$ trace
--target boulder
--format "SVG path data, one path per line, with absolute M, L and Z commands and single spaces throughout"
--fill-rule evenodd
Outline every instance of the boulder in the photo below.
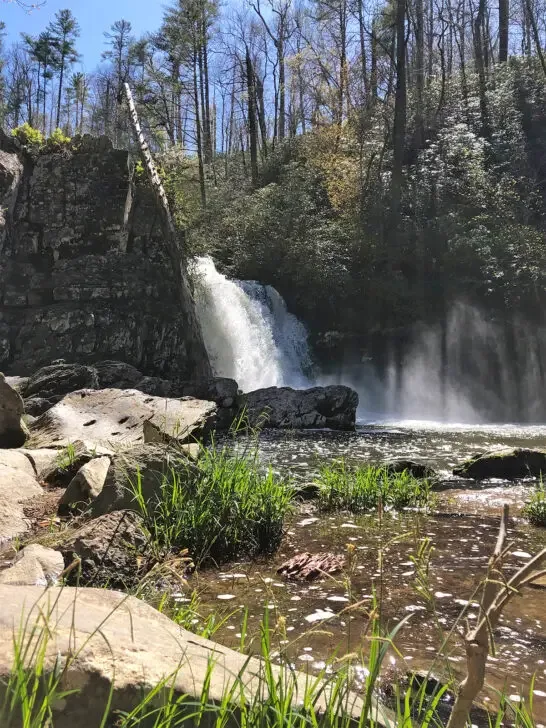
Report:
M 94 366 L 97 375 L 98 383 L 98 388 L 138 389 L 138 383 L 145 377 L 138 369 L 131 365 L 124 362 L 108 360 L 97 363 Z
M 9 450 L 0 450 L 0 466 L 21 471 L 33 478 L 36 474 L 33 464 L 30 458 L 26 456 L 25 452 L 20 449 L 13 449 Z
M 96 370 L 92 367 L 73 363 L 58 362 L 40 369 L 29 378 L 23 392 L 25 399 L 26 412 L 34 416 L 39 416 L 62 399 L 65 395 L 80 389 L 98 389 L 98 379 Z
M 28 435 L 28 431 L 22 419 L 24 412 L 24 408 L 23 401 L 19 393 L 8 384 L 4 375 L 0 373 L 0 448 L 14 448 L 21 447 L 25 442 Z
M 77 510 L 83 510 L 84 507 L 99 496 L 106 480 L 107 474 L 111 464 L 111 459 L 107 456 L 103 456 L 92 459 L 81 467 L 72 479 L 66 489 L 59 503 L 58 511 L 59 515 L 67 515 L 71 512 Z
M 435 470 L 425 463 L 404 459 L 394 459 L 383 462 L 382 464 L 390 474 L 401 473 L 406 471 L 415 478 L 420 479 L 437 479 L 437 474 Z
M 7 540 L 24 534 L 29 530 L 30 524 L 24 513 L 25 506 L 43 495 L 43 491 L 35 477 L 28 472 L 26 466 L 20 469 L 0 464 L 0 543 Z
M 61 447 L 77 440 L 83 440 L 96 446 L 126 448 L 143 441 L 143 422 L 150 420 L 180 443 L 190 439 L 202 437 L 213 428 L 216 414 L 215 403 L 187 398 L 182 400 L 154 397 L 135 390 L 106 389 L 100 390 L 84 389 L 67 395 L 31 425 L 31 440 L 34 447 Z
M 118 592 L 90 588 L 54 587 L 46 591 L 36 587 L 17 587 L 2 585 L 0 589 L 0 685 L 14 666 L 14 634 L 19 634 L 20 625 L 29 625 L 27 633 L 19 636 L 19 643 L 25 645 L 40 615 L 45 615 L 49 628 L 43 631 L 44 672 L 47 677 L 63 664 L 60 689 L 69 691 L 52 709 L 55 728 L 101 725 L 105 706 L 111 700 L 111 711 L 131 711 L 151 689 L 166 681 L 165 693 L 172 693 L 172 699 L 186 700 L 191 711 L 207 689 L 207 704 L 218 706 L 225 699 L 229 699 L 235 708 L 264 694 L 266 669 L 263 662 L 186 631 L 142 601 Z M 271 678 L 276 684 L 284 678 L 287 692 L 299 701 L 309 685 L 308 675 L 271 664 Z M 342 697 L 345 713 L 357 719 L 363 709 L 363 698 L 350 691 Z M 373 697 L 371 710 L 379 725 L 395 725 L 396 715 L 380 706 Z M 324 710 L 335 686 L 327 683 L 318 686 L 315 710 L 319 716 Z M 210 720 L 202 720 L 200 725 L 215 725 L 217 707 L 211 707 Z
M 542 475 L 546 476 L 546 451 L 521 448 L 507 449 L 493 451 L 475 456 L 453 470 L 453 475 L 478 480 L 493 478 L 512 480 L 533 477 L 538 478 Z
M 190 458 L 186 456 L 180 448 L 170 449 L 155 444 L 137 445 L 136 447 L 114 454 L 103 488 L 97 498 L 91 503 L 90 512 L 93 518 L 113 511 L 130 509 L 139 510 L 139 505 L 133 494 L 138 487 L 143 503 L 155 503 L 159 497 L 162 484 L 165 478 L 170 477 L 173 470 L 177 472 L 180 478 L 191 478 L 194 466 Z
M 252 426 L 260 425 L 271 428 L 292 428 L 296 429 L 317 428 L 329 428 L 337 430 L 353 430 L 355 426 L 358 394 L 350 388 L 342 385 L 332 385 L 324 387 L 316 387 L 304 390 L 297 390 L 287 387 L 272 387 L 257 390 L 241 396 L 239 400 L 241 409 L 245 409 L 249 422 Z
M 146 571 L 140 565 L 142 556 L 146 550 L 148 539 L 144 531 L 142 517 L 131 511 L 119 511 L 103 515 L 85 524 L 58 547 L 64 559 L 64 566 L 69 567 L 77 556 L 81 561 L 81 566 L 70 571 L 67 577 L 69 584 L 88 586 L 97 586 L 127 590 L 135 587 Z
M 57 472 L 63 463 L 63 454 L 62 450 L 51 448 L 30 449 L 24 448 L 18 451 L 18 452 L 24 455 L 31 464 L 34 472 L 39 481 L 54 482 L 52 478 L 52 474 Z M 83 443 L 80 445 L 83 447 Z
M 61 552 L 36 544 L 30 544 L 17 553 L 12 566 L 0 573 L 0 584 L 47 586 L 55 585 L 64 569 L 64 562 Z

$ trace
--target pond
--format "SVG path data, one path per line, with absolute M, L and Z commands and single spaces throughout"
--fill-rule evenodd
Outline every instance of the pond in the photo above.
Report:
M 431 668 L 439 675 L 464 676 L 464 650 L 457 625 L 463 610 L 471 623 L 477 614 L 474 595 L 496 540 L 503 502 L 512 504 L 508 534 L 510 549 L 504 568 L 509 575 L 546 544 L 546 529 L 530 527 L 518 514 L 532 484 L 513 484 L 500 481 L 477 484 L 452 478 L 451 469 L 472 454 L 503 446 L 539 447 L 546 444 L 546 426 L 455 426 L 408 422 L 370 425 L 362 423 L 354 433 L 314 432 L 262 432 L 259 445 L 261 458 L 280 472 L 302 482 L 311 481 L 321 462 L 343 456 L 352 462 L 377 462 L 393 456 L 427 462 L 440 472 L 444 486 L 430 515 L 413 512 L 352 516 L 346 513 L 327 515 L 317 512 L 312 502 L 302 504 L 289 520 L 280 550 L 270 559 L 230 564 L 222 570 L 202 570 L 192 577 L 191 584 L 200 593 L 202 613 L 221 610 L 231 615 L 216 636 L 221 643 L 239 645 L 242 608 L 249 611 L 248 633 L 256 635 L 266 609 L 272 625 L 280 625 L 276 648 L 287 655 L 297 668 L 320 671 L 332 658 L 367 650 L 369 619 L 375 593 L 384 630 L 394 627 L 403 617 L 408 617 L 384 666 L 392 674 Z M 533 675 L 535 717 L 546 720 L 546 589 L 530 588 L 508 606 L 495 634 L 496 653 L 489 658 L 485 699 L 494 703 L 496 690 L 505 690 L 508 695 L 527 694 Z M 349 558 L 349 565 L 342 574 L 310 583 L 285 580 L 276 573 L 282 563 L 300 551 L 332 552 Z M 425 599 L 417 591 L 416 558 L 425 539 L 430 540 L 431 548 L 426 585 L 431 598 Z M 455 632 L 441 659 L 436 660 L 437 650 L 453 627 Z M 248 444 L 239 439 L 239 448 Z

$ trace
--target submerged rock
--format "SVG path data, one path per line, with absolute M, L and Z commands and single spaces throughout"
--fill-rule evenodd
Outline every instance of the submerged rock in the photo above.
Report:
M 43 586 L 51 586 L 55 585 L 64 569 L 64 561 L 62 555 L 57 551 L 38 544 L 30 544 L 17 553 L 12 566 L 0 573 L 0 584 Z
M 386 468 L 389 473 L 401 473 L 406 471 L 415 478 L 420 479 L 435 479 L 438 477 L 436 471 L 430 466 L 425 463 L 416 462 L 411 460 L 403 459 L 394 459 L 385 461 L 382 465 Z
M 453 470 L 453 474 L 461 477 L 479 480 L 493 478 L 511 480 L 534 477 L 546 476 L 546 451 L 521 448 L 494 451 L 475 456 Z
M 264 427 L 304 429 L 313 428 L 329 428 L 337 430 L 351 430 L 355 428 L 358 394 L 350 388 L 342 385 L 332 385 L 324 387 L 315 387 L 299 391 L 288 387 L 272 387 L 256 390 L 240 397 L 240 407 L 245 411 L 251 426 L 260 425 Z
M 312 554 L 308 552 L 303 552 L 296 555 L 284 563 L 277 569 L 277 573 L 290 578 L 310 581 L 319 578 L 324 575 L 337 573 L 343 569 L 344 562 L 343 558 L 332 553 L 324 553 Z
M 28 436 L 28 431 L 23 421 L 24 410 L 23 401 L 19 393 L 8 384 L 4 375 L 0 373 L 0 448 L 15 448 L 23 446 Z
M 182 400 L 154 397 L 135 390 L 104 389 L 100 390 L 87 390 L 83 389 L 66 396 L 31 425 L 31 433 L 34 446 L 45 447 L 51 446 L 62 447 L 78 439 L 99 446 L 126 448 L 143 441 L 143 422 L 149 420 L 180 442 L 202 436 L 214 426 L 216 407 L 215 403 L 193 399 Z

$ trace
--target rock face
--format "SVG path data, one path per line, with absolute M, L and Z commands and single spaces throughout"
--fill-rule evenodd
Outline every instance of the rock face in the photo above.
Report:
M 179 442 L 203 435 L 214 426 L 216 407 L 214 403 L 191 399 L 180 400 L 149 396 L 135 390 L 104 389 L 100 390 L 82 390 L 69 394 L 31 425 L 31 441 L 34 447 L 61 447 L 80 439 L 91 445 L 127 447 L 143 441 L 143 423 L 148 419 Z
M 31 544 L 18 552 L 12 566 L 0 573 L 0 584 L 40 586 L 51 586 L 55 585 L 64 569 L 64 561 L 61 553 L 38 544 Z
M 476 456 L 453 470 L 453 475 L 479 480 L 493 478 L 512 480 L 524 478 L 546 476 L 546 451 L 518 448 L 495 451 Z
M 139 558 L 146 550 L 147 538 L 142 528 L 142 518 L 132 511 L 119 511 L 101 516 L 86 524 L 59 547 L 66 567 L 70 566 L 76 556 L 81 559 L 81 574 L 77 569 L 71 570 L 68 577 L 69 583 L 76 585 L 106 587 L 113 589 L 131 589 L 139 582 Z
M 219 705 L 225 695 L 231 695 L 234 705 L 253 700 L 263 688 L 264 666 L 260 661 L 183 630 L 165 616 L 138 599 L 102 589 L 52 588 L 46 592 L 36 587 L 16 587 L 0 585 L 0 684 L 13 665 L 13 635 L 20 623 L 33 625 L 39 613 L 48 615 L 49 637 L 46 648 L 44 673 L 49 675 L 60 662 L 64 667 L 61 689 L 77 688 L 62 700 L 53 717 L 55 728 L 72 728 L 77 725 L 97 726 L 101 723 L 104 707 L 111 695 L 113 711 L 131 711 L 147 691 L 167 679 L 168 690 L 173 690 L 174 699 L 185 695 L 192 706 L 199 699 L 209 675 L 208 703 Z M 287 688 L 300 700 L 310 679 L 302 673 L 286 671 Z M 363 700 L 353 692 L 343 696 L 344 712 L 357 718 L 363 709 Z M 373 698 L 372 712 L 379 725 L 393 725 L 396 721 L 394 714 L 378 705 Z M 320 715 L 331 692 L 327 684 L 317 698 L 315 709 Z M 272 678 L 276 683 L 282 668 L 272 666 Z M 217 716 L 214 712 L 209 719 L 201 721 L 201 725 L 213 725 Z
M 36 159 L 20 158 L 6 137 L 0 137 L 0 337 L 0 369 L 23 376 L 60 357 L 85 363 L 110 358 L 123 358 L 147 374 L 192 379 L 210 376 L 210 368 L 193 307 L 183 308 L 170 263 L 163 244 L 156 204 L 151 191 L 145 185 L 135 185 L 127 151 L 115 150 L 106 138 L 96 139 L 84 135 L 71 151 L 40 154 Z
M 342 385 L 334 385 L 325 387 L 316 387 L 304 390 L 297 390 L 287 387 L 280 388 L 272 387 L 253 391 L 240 397 L 240 405 L 246 408 L 246 413 L 252 425 L 261 424 L 266 427 L 279 428 L 329 428 L 339 430 L 354 430 L 358 400 L 358 394 L 350 388 Z
M 0 448 L 15 448 L 20 447 L 25 443 L 28 433 L 22 419 L 24 412 L 23 401 L 19 393 L 14 390 L 6 381 L 4 375 L 0 373 Z

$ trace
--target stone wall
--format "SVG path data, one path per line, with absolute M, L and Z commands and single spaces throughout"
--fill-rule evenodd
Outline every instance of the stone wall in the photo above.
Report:
M 129 362 L 147 374 L 194 379 L 208 376 L 211 371 L 193 311 L 183 311 L 162 241 L 159 214 L 151 191 L 143 184 L 135 185 L 127 151 L 113 149 L 108 139 L 85 136 L 76 151 L 42 153 L 33 158 L 17 152 L 8 138 L 0 138 L 0 268 L 0 369 L 8 373 L 27 374 L 59 357 L 86 363 L 111 358 Z

